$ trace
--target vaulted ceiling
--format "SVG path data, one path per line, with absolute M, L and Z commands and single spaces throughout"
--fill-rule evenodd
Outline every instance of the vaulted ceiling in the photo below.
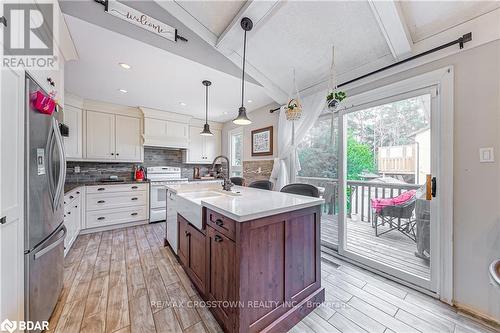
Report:
M 252 110 L 274 101 L 283 103 L 295 88 L 292 73 L 295 69 L 297 89 L 305 93 L 318 87 L 326 87 L 330 72 L 332 45 L 335 45 L 335 61 L 338 81 L 343 82 L 433 47 L 467 32 L 460 27 L 481 17 L 500 12 L 500 1 L 376 1 L 372 0 L 350 1 L 175 1 L 146 1 L 120 1 L 177 28 L 180 34 L 190 39 L 187 43 L 173 43 L 105 13 L 102 6 L 92 1 L 61 1 L 61 8 L 68 18 L 68 24 L 82 59 L 68 66 L 67 77 L 68 86 L 75 90 L 84 90 L 93 99 L 115 94 L 119 84 L 131 79 L 132 93 L 114 98 L 124 100 L 130 105 L 141 105 L 199 116 L 203 108 L 203 97 L 197 89 L 198 81 L 204 77 L 221 83 L 213 87 L 213 120 L 225 121 L 233 117 L 237 109 L 240 94 L 238 81 L 241 73 L 243 37 L 240 21 L 242 17 L 250 17 L 254 23 L 254 29 L 248 33 L 247 61 L 248 87 L 247 98 L 254 101 L 246 107 Z M 102 58 L 111 63 L 119 61 L 142 61 L 133 76 L 101 66 Z M 136 84 L 142 79 L 154 86 Z M 181 100 L 192 107 L 178 107 Z M 90 39 L 87 30 L 96 34 Z M 91 80 L 98 76 L 103 80 Z M 119 59 L 129 57 L 134 60 Z

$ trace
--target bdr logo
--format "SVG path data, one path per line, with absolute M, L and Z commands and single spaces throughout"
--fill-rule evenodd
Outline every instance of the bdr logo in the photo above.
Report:
M 57 20 L 54 20 L 54 5 L 51 3 L 24 3 L 20 1 L 14 3 L 3 3 L 3 14 L 6 18 L 7 22 L 3 35 L 4 55 L 2 62 L 3 66 L 33 68 L 51 69 L 55 68 L 57 58 L 54 55 L 54 36 L 58 31 Z
M 17 330 L 22 331 L 30 331 L 34 330 L 41 331 L 48 330 L 49 326 L 48 321 L 35 321 L 37 322 L 29 321 L 10 321 L 9 319 L 5 319 L 0 325 L 0 331 L 6 331 L 12 333 Z

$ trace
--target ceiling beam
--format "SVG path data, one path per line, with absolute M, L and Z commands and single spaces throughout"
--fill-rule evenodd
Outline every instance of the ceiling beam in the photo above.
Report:
M 242 56 L 238 53 L 242 51 L 243 44 L 243 31 L 240 25 L 241 18 L 246 17 L 251 18 L 254 24 L 253 32 L 260 27 L 264 22 L 262 21 L 280 5 L 280 1 L 275 0 L 271 1 L 254 1 L 248 0 L 231 22 L 222 34 L 218 37 L 210 31 L 187 11 L 174 1 L 157 1 L 158 4 L 183 23 L 187 27 L 216 49 L 241 69 L 242 67 Z M 246 69 L 246 73 L 263 87 L 267 95 L 279 103 L 284 103 L 288 97 L 287 93 L 262 73 L 255 67 L 250 64 L 247 58 Z M 251 43 L 248 44 L 249 48 L 251 48 Z
M 381 30 L 395 59 L 399 60 L 408 56 L 411 54 L 413 44 L 401 11 L 398 4 L 394 1 L 382 1 L 370 0 L 368 1 Z

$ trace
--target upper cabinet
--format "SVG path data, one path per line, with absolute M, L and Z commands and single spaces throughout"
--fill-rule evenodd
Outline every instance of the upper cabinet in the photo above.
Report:
M 67 160 L 106 162 L 118 161 L 123 162 L 142 162 L 144 157 L 142 129 L 143 125 L 142 116 L 138 109 L 122 106 L 86 100 L 79 100 L 74 96 L 68 94 L 66 97 L 68 102 L 64 109 L 64 122 L 69 128 L 69 136 L 64 139 Z
M 67 95 L 65 99 L 66 101 L 63 111 L 63 123 L 68 126 L 69 130 L 68 136 L 63 138 L 65 147 L 66 157 L 68 159 L 83 159 L 83 119 L 82 100 L 72 95 Z
M 107 160 L 115 160 L 115 114 L 91 111 L 86 111 L 86 158 L 90 159 Z
M 143 160 L 143 150 L 141 134 L 141 119 L 127 116 L 115 115 L 115 156 L 116 160 L 125 161 L 139 161 Z
M 200 132 L 204 129 L 196 125 L 190 125 L 189 130 L 189 145 L 187 150 L 184 155 L 184 159 L 185 163 L 200 164 L 212 164 L 214 158 L 221 154 L 221 131 L 216 124 L 211 124 L 211 132 L 215 135 L 211 136 L 201 136 Z
M 179 148 L 181 149 L 188 148 L 188 128 L 189 120 L 191 117 L 179 114 L 163 111 L 140 107 L 141 110 L 144 116 L 144 145 L 147 146 L 173 148 Z

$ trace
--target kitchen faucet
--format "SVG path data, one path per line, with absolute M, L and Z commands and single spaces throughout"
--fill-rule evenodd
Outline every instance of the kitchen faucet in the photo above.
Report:
M 227 164 L 227 176 L 224 172 L 223 167 L 221 167 L 221 173 L 224 181 L 223 182 L 222 186 L 224 191 L 230 191 L 233 184 L 229 178 L 230 172 L 230 163 L 228 157 L 227 157 L 223 155 L 219 155 L 213 160 L 212 169 L 215 173 L 215 165 L 218 159 L 221 158 L 226 160 Z

